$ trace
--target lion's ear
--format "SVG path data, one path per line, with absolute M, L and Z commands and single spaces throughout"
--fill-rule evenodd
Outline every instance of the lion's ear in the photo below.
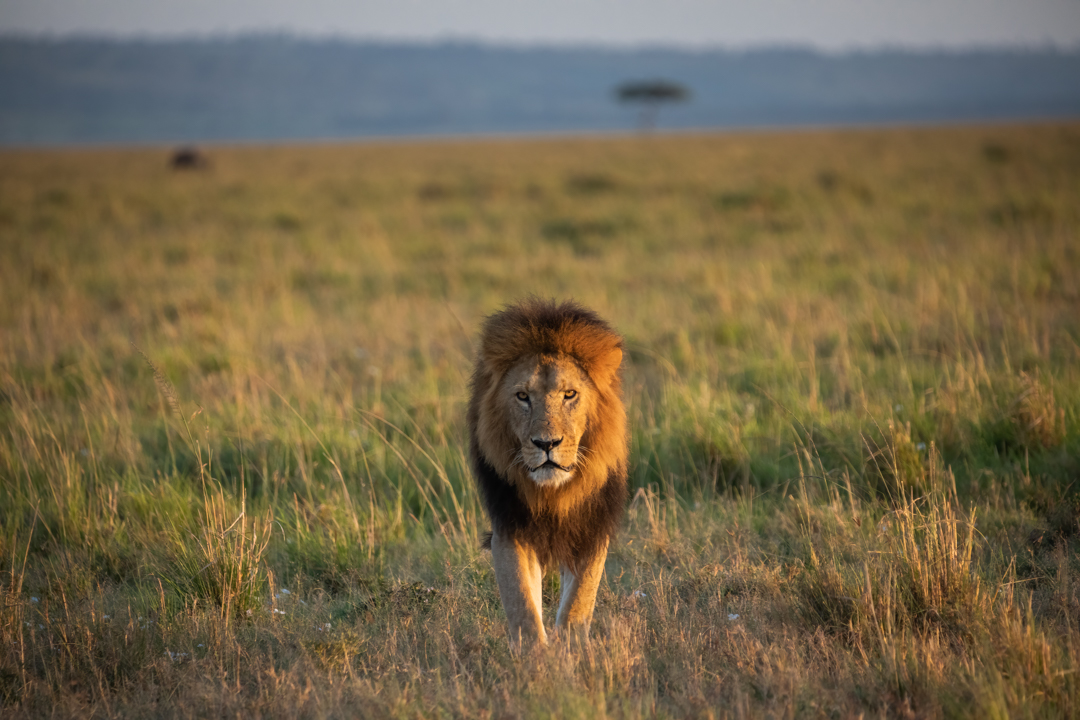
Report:
M 612 348 L 602 355 L 596 358 L 592 366 L 593 381 L 601 388 L 606 388 L 610 386 L 616 377 L 622 362 L 623 354 L 622 349 L 617 346 Z

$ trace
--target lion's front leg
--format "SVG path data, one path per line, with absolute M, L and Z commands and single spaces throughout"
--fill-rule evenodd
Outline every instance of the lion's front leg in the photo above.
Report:
M 536 553 L 531 547 L 512 538 L 504 538 L 494 531 L 491 541 L 492 559 L 501 598 L 508 622 L 511 644 L 517 646 L 538 641 L 542 645 L 547 643 L 542 617 L 542 569 Z
M 576 575 L 564 566 L 561 570 L 561 597 L 556 624 L 559 630 L 569 629 L 580 631 L 587 636 L 593 614 L 597 592 L 604 568 L 607 554 L 606 542 L 597 552 L 591 561 Z

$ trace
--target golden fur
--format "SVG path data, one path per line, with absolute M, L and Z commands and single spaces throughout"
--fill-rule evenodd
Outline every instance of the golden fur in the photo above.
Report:
M 500 588 L 513 632 L 544 639 L 543 627 L 539 626 L 539 572 L 557 564 L 562 570 L 564 590 L 558 625 L 575 624 L 588 626 L 606 551 L 625 508 L 628 446 L 621 383 L 622 339 L 596 314 L 570 301 L 560 304 L 531 299 L 489 317 L 483 327 L 467 417 L 472 465 L 493 527 L 492 549 Z

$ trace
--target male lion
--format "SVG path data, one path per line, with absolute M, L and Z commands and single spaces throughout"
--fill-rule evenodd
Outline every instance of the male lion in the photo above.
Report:
M 561 595 L 556 624 L 558 630 L 570 628 L 588 632 L 609 543 L 619 524 L 627 499 L 627 436 L 621 385 L 622 338 L 592 311 L 570 301 L 559 304 L 532 298 L 489 317 L 484 324 L 472 382 L 467 418 L 471 463 L 493 528 L 489 540 L 495 573 L 513 644 L 547 641 L 540 608 L 543 570 L 558 565 L 561 573 Z

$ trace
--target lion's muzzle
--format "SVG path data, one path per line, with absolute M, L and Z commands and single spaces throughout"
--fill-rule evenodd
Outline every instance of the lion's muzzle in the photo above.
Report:
M 560 486 L 572 477 L 575 466 L 574 461 L 563 465 L 554 459 L 549 451 L 543 454 L 547 457 L 535 458 L 541 462 L 537 464 L 529 463 L 528 477 L 539 486 Z
M 541 452 L 529 449 L 524 455 L 534 458 L 528 464 L 530 478 L 539 485 L 558 485 L 569 479 L 572 474 L 575 463 L 573 458 L 567 458 L 570 448 L 562 447 L 563 437 L 554 438 L 532 437 L 531 444 Z M 564 457 L 556 459 L 556 454 L 560 452 Z

